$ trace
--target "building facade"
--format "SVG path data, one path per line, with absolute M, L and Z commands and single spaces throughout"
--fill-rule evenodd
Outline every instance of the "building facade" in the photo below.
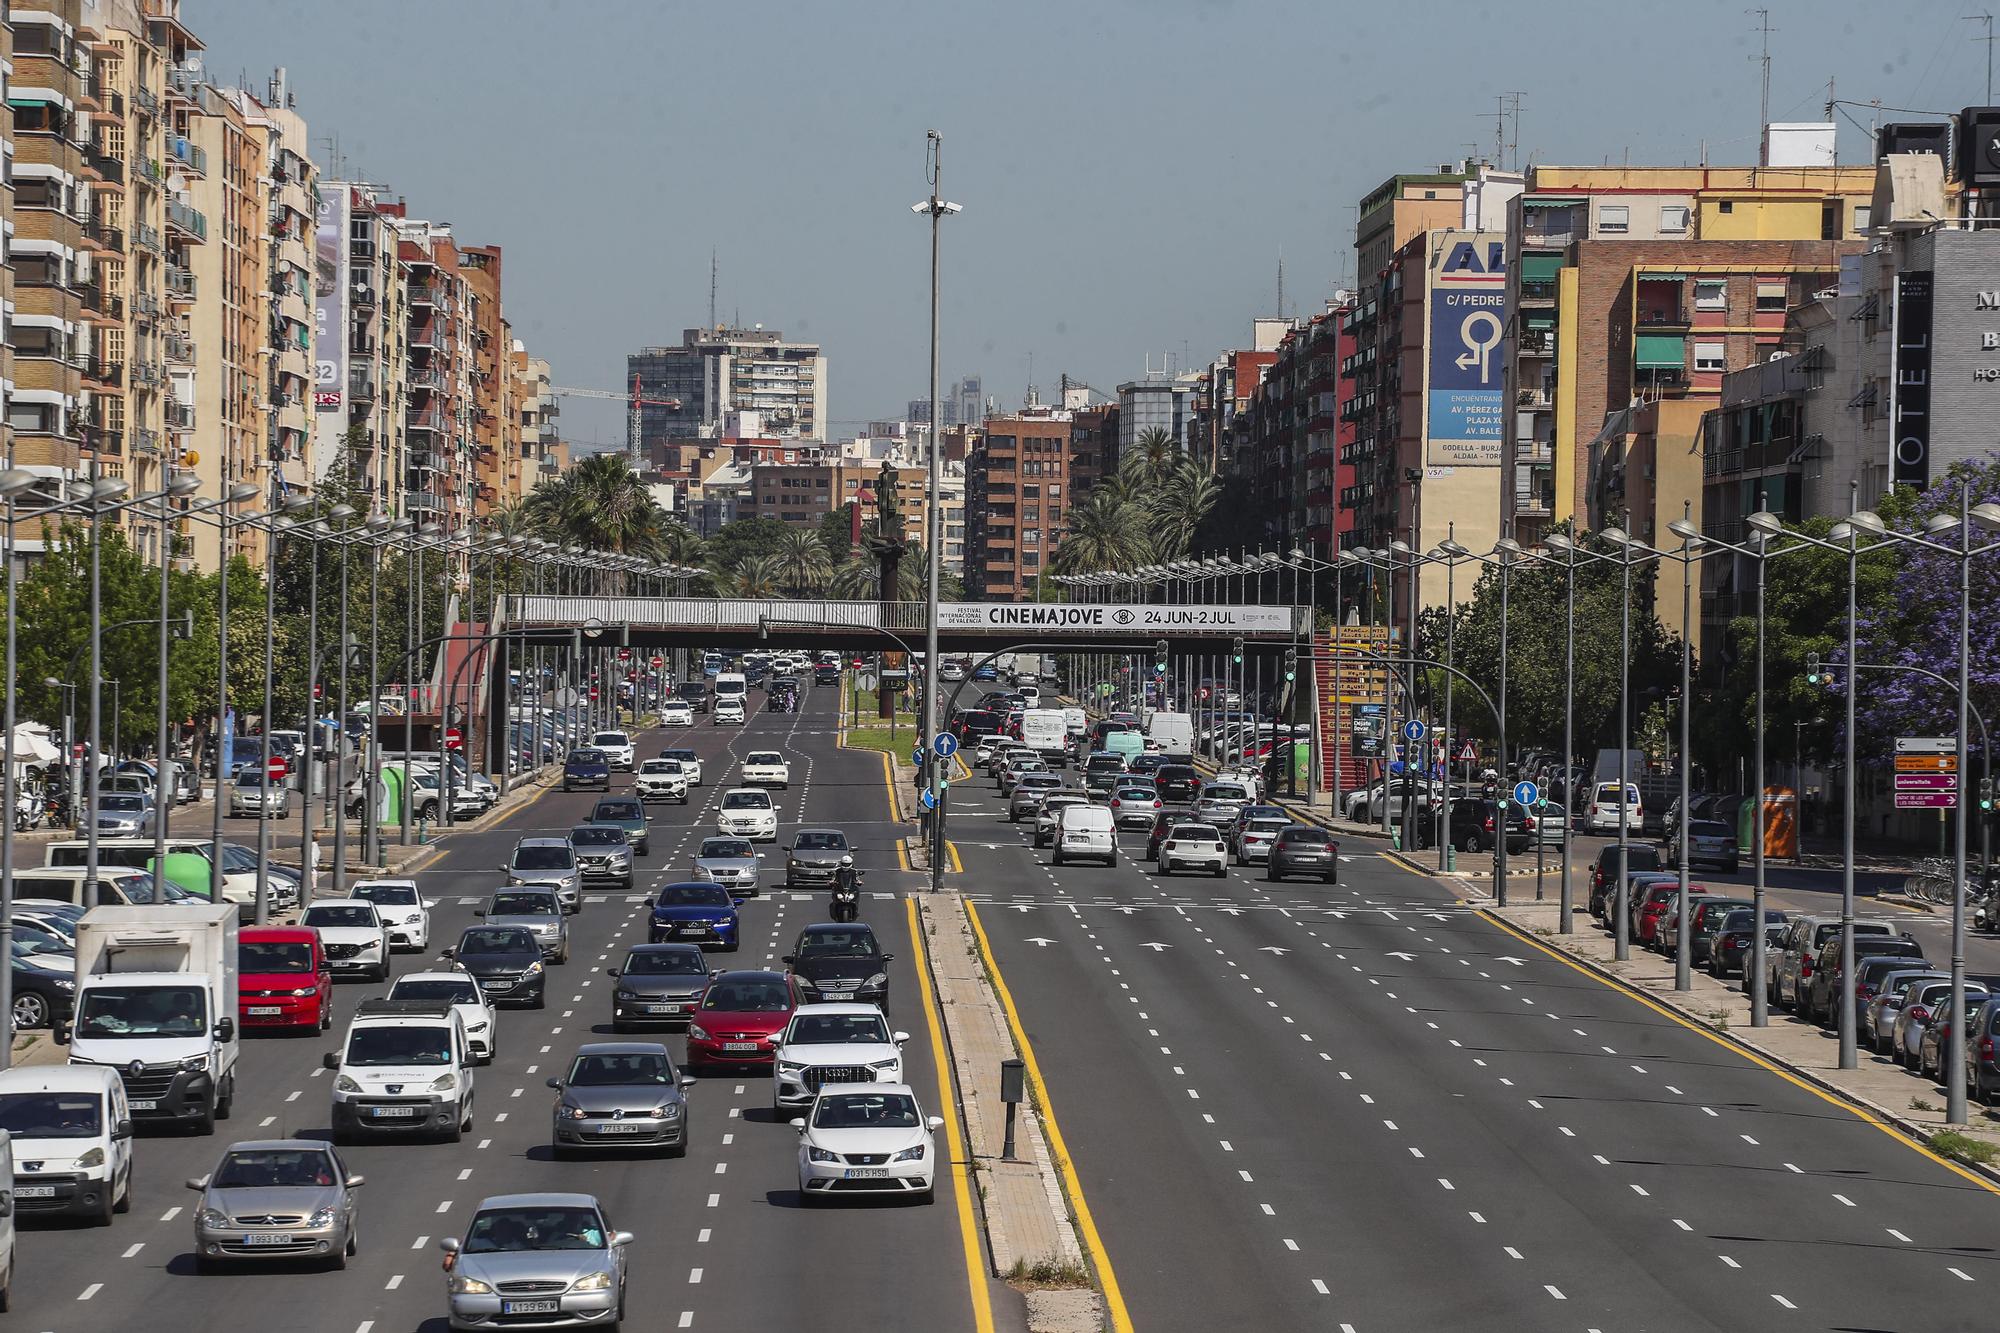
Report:
M 966 463 L 964 503 L 966 538 L 964 577 L 968 596 L 985 600 L 1032 600 L 1059 547 L 1069 508 L 1077 502 L 1079 486 L 1086 492 L 1096 475 L 1096 457 L 1084 452 L 1085 445 L 1100 451 L 1105 427 L 1115 430 L 1118 413 L 1101 409 L 1083 419 L 1065 409 L 1041 408 L 987 417 L 983 434 L 975 440 Z
M 826 420 L 827 362 L 818 343 L 788 342 L 778 330 L 720 326 L 685 330 L 680 346 L 647 347 L 627 358 L 627 384 L 636 382 L 641 404 L 638 441 L 628 443 L 654 470 L 681 480 L 692 474 L 685 442 L 722 435 L 729 412 L 758 412 L 767 434 L 823 441 Z

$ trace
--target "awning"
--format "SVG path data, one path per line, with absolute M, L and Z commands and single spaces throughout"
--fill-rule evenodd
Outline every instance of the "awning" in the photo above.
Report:
M 1522 282 L 1554 281 L 1565 265 L 1564 256 L 1556 254 L 1523 254 L 1520 259 L 1520 275 Z
M 1677 282 L 1685 281 L 1687 275 L 1679 272 L 1665 272 L 1643 271 L 1638 274 L 1638 280 L 1642 282 L 1668 281 Z
M 1641 369 L 1682 368 L 1685 364 L 1685 339 L 1683 335 L 1674 334 L 1640 333 L 1635 337 L 1635 365 Z
M 1581 196 L 1522 195 L 1521 203 L 1524 208 L 1559 208 L 1573 206 L 1583 201 Z
M 1524 326 L 1531 331 L 1549 331 L 1554 329 L 1556 325 L 1556 316 L 1553 312 L 1545 311 L 1528 311 L 1523 314 Z

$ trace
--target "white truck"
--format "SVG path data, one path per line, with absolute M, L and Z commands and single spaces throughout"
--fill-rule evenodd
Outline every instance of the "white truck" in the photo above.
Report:
M 1063 709 L 1030 708 L 1023 711 L 1021 722 L 1021 740 L 1053 767 L 1061 767 L 1066 763 L 1068 734 Z
M 1146 724 L 1148 747 L 1161 753 L 1174 754 L 1192 754 L 1194 746 L 1194 730 L 1192 717 L 1188 714 L 1162 711 L 1154 711 Z
M 123 1080 L 132 1119 L 189 1123 L 201 1134 L 213 1134 L 215 1120 L 228 1118 L 233 1103 L 238 1052 L 238 913 L 232 904 L 199 907 L 131 906 L 95 907 L 77 922 L 74 1027 L 70 1034 L 70 1064 L 113 1067 Z

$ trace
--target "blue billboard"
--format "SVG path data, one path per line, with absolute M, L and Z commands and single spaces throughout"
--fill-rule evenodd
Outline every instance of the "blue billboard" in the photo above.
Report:
M 1448 466 L 1499 466 L 1505 421 L 1503 340 L 1507 321 L 1505 240 L 1497 233 L 1436 232 L 1428 291 L 1427 419 L 1427 463 Z

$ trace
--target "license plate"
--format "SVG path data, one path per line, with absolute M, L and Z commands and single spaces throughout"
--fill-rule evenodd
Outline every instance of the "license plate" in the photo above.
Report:
M 850 1179 L 879 1179 L 889 1177 L 889 1172 L 887 1168 L 877 1167 L 864 1167 L 860 1168 L 847 1168 L 844 1172 L 844 1177 Z
M 509 989 L 513 983 L 495 980 L 481 982 L 482 989 L 497 990 Z
M 654 1014 L 679 1014 L 684 1006 L 677 1004 L 649 1004 L 644 1007 L 646 1012 Z
M 261 1232 L 254 1232 L 244 1235 L 243 1242 L 247 1247 L 274 1246 L 289 1246 L 294 1242 L 291 1233 Z
M 632 1123 L 611 1123 L 597 1126 L 596 1129 L 599 1134 L 609 1135 L 624 1134 L 635 1134 L 647 1131 L 651 1127 Z
M 378 1118 L 407 1118 L 414 1117 L 417 1113 L 417 1108 L 408 1106 L 389 1106 L 371 1108 L 371 1114 Z
M 149 1111 L 158 1109 L 158 1100 L 146 1100 L 134 1099 L 129 1102 L 130 1109 L 137 1111 Z
M 704 936 L 710 933 L 708 928 L 698 925 L 683 925 L 676 928 L 676 934 L 691 936 Z
M 38 1186 L 19 1186 L 14 1189 L 14 1195 L 18 1198 L 29 1198 L 34 1199 L 53 1198 L 55 1194 L 55 1187 L 51 1185 L 40 1185 Z
M 248 1009 L 248 1014 L 255 1017 L 268 1016 L 279 1016 L 283 1012 L 281 1006 L 253 1006 Z
M 748 1052 L 757 1050 L 758 1044 L 754 1042 L 725 1042 L 721 1048 L 726 1051 L 739 1052 Z
M 560 1312 L 560 1301 L 555 1299 L 537 1299 L 533 1300 L 506 1300 L 502 1302 L 502 1311 L 503 1315 L 528 1314 L 551 1314 Z

